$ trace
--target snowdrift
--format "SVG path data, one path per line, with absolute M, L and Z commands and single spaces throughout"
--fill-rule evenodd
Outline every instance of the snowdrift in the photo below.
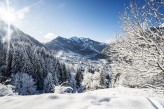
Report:
M 94 91 L 87 92 L 79 94 L 78 93 L 74 94 L 57 94 L 55 93 L 38 95 L 24 96 L 10 96 L 0 97 L 0 109 L 163 109 L 162 102 L 163 104 L 164 99 L 162 99 L 162 95 L 161 94 L 161 98 L 155 97 L 151 97 L 150 93 L 150 91 L 141 89 L 134 89 L 120 88 L 116 88 L 114 89 L 105 89 Z M 151 94 L 154 95 L 152 92 Z

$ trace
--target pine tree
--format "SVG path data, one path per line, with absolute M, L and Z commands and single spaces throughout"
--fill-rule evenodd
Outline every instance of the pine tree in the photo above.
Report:
M 83 75 L 80 69 L 77 69 L 77 72 L 75 76 L 76 84 L 76 88 L 80 88 L 82 86 L 83 76 Z
M 103 88 L 105 88 L 107 84 L 106 85 L 106 81 L 105 74 L 103 72 L 99 72 L 100 74 L 100 86 Z
M 44 92 L 47 93 L 54 92 L 54 85 L 52 75 L 51 73 L 48 73 L 47 77 L 44 79 Z

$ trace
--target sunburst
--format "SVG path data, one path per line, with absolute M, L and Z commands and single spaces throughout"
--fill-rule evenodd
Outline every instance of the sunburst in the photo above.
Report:
M 40 0 L 37 2 L 29 6 L 27 6 L 19 10 L 15 11 L 15 9 L 14 8 L 10 6 L 10 1 L 8 0 L 3 0 L 6 2 L 2 2 L 0 5 L 0 20 L 5 21 L 3 22 L 7 23 L 7 28 L 6 32 L 7 30 L 7 35 L 5 39 L 6 39 L 5 42 L 7 42 L 7 51 L 6 60 L 6 64 L 8 64 L 9 54 L 10 50 L 11 38 L 12 34 L 11 36 L 11 24 L 13 24 L 20 21 L 24 18 L 26 13 L 29 12 L 30 8 L 34 6 L 40 2 L 42 0 Z

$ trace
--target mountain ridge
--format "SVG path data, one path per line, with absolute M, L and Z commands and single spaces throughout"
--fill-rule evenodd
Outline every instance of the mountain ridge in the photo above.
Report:
M 93 59 L 93 57 L 103 55 L 101 52 L 103 52 L 101 51 L 109 45 L 107 44 L 98 42 L 88 38 L 79 37 L 75 36 L 70 38 L 66 38 L 59 36 L 58 37 L 49 42 L 44 45 L 52 51 L 56 53 L 60 51 L 71 52 L 76 53 L 82 56 L 92 57 Z

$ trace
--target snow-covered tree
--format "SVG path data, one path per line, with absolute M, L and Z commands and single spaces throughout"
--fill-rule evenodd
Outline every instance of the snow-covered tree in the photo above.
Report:
M 102 72 L 99 73 L 100 79 L 100 83 L 99 83 L 102 88 L 106 88 L 105 87 L 107 83 L 105 74 Z
M 79 69 L 77 69 L 77 72 L 75 76 L 76 84 L 76 88 L 80 88 L 82 86 L 83 76 L 82 71 Z
M 75 92 L 77 88 L 76 85 L 76 78 L 75 80 L 76 72 L 74 69 L 74 68 L 71 67 L 66 65 L 66 69 L 68 73 L 69 78 L 68 82 L 68 86 L 72 88 L 73 90 L 73 92 Z
M 44 79 L 44 92 L 47 93 L 54 92 L 54 85 L 53 78 L 51 73 L 48 73 L 47 77 Z
M 90 90 L 94 90 L 103 88 L 108 87 L 106 84 L 106 80 L 103 74 L 102 75 L 102 71 L 101 73 L 99 72 L 89 73 L 91 72 L 85 72 L 84 75 L 82 85 L 86 88 L 84 89 Z
M 123 37 L 118 39 L 114 44 L 111 44 L 111 48 L 109 48 L 109 54 L 113 55 L 112 58 L 113 61 L 111 65 L 112 66 L 113 78 L 113 85 L 123 85 L 133 87 L 143 87 L 162 86 L 164 82 L 162 78 L 164 78 L 163 76 L 164 70 L 164 28 L 160 26 L 164 23 L 163 15 L 164 17 L 163 9 L 164 11 L 164 1 L 162 0 L 142 0 L 143 3 L 142 7 L 137 1 L 131 3 L 129 8 L 123 14 L 121 18 L 122 22 L 122 27 L 125 33 Z M 161 76 L 163 77 L 159 79 L 160 75 Z
M 25 73 L 17 73 L 13 75 L 12 82 L 15 87 L 15 91 L 22 95 L 29 95 L 37 93 L 36 92 L 36 88 L 35 83 L 32 77 L 32 76 L 29 75 Z
M 92 78 L 92 74 L 90 73 L 85 72 L 83 77 L 83 81 L 82 84 L 85 88 L 89 90 L 90 89 L 91 89 Z

